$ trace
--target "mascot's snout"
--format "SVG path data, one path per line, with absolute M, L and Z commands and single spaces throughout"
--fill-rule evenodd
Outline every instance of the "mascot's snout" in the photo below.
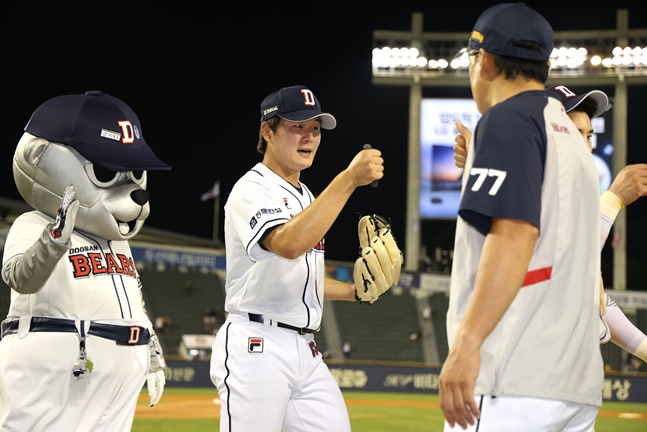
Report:
M 138 204 L 143 206 L 143 205 L 147 203 L 149 198 L 149 195 L 147 191 L 142 189 L 138 189 L 138 190 L 133 191 L 130 195 L 133 201 Z

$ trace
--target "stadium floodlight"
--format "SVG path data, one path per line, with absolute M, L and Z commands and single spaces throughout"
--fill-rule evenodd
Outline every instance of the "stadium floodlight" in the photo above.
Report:
M 598 76 L 602 77 L 633 76 L 647 76 L 647 38 L 635 38 L 629 41 L 627 45 L 617 46 L 615 38 L 597 38 L 595 39 L 583 39 L 574 44 L 569 39 L 557 40 L 550 58 L 551 62 L 550 76 L 554 79 Z M 420 48 L 408 45 L 406 41 L 376 41 L 386 44 L 372 49 L 373 77 L 406 77 L 417 76 L 421 78 L 448 77 L 467 78 L 469 62 L 466 49 L 455 42 L 429 40 Z
M 647 84 L 647 29 L 628 29 L 628 11 L 618 10 L 618 29 L 612 30 L 556 31 L 554 35 L 554 47 L 551 57 L 550 79 L 565 84 L 576 82 L 580 85 L 613 85 L 619 80 L 627 79 L 631 83 Z M 373 35 L 372 68 L 373 81 L 377 84 L 402 85 L 413 79 L 425 86 L 467 86 L 469 62 L 465 50 L 469 32 L 453 33 L 422 33 L 422 14 L 414 13 L 411 32 L 376 30 Z

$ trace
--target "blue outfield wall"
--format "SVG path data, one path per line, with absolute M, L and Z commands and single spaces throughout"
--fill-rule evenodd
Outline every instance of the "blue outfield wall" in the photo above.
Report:
M 341 389 L 345 391 L 389 392 L 408 393 L 426 393 L 437 394 L 440 368 L 429 367 L 399 366 L 387 366 L 329 363 L 328 366 Z M 603 401 L 647 403 L 647 375 L 637 375 L 607 374 L 604 379 L 603 394 Z M 208 361 L 196 361 L 168 360 L 167 387 L 214 387 L 210 379 Z
M 138 245 L 134 241 L 131 248 L 133 258 L 136 262 L 140 262 L 173 266 L 184 266 L 197 268 L 216 269 L 225 269 L 225 265 L 226 259 L 224 255 L 214 252 L 202 252 L 184 251 L 177 248 L 168 248 L 144 246 Z

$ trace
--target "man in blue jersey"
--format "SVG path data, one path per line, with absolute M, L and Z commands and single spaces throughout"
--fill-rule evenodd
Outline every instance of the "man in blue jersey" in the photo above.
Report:
M 473 29 L 468 45 L 470 84 L 481 117 L 474 132 L 473 146 L 466 160 L 456 233 L 447 324 L 450 351 L 440 373 L 440 404 L 446 417 L 445 430 L 499 431 L 592 431 L 602 399 L 603 367 L 598 338 L 599 284 L 599 237 L 589 233 L 600 231 L 600 196 L 597 171 L 584 140 L 559 100 L 549 95 L 544 88 L 549 69 L 549 59 L 553 46 L 553 29 L 540 14 L 520 2 L 495 5 L 481 14 Z

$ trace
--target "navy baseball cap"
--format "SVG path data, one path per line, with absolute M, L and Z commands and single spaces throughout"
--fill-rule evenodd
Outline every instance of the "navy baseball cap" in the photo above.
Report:
M 261 114 L 261 123 L 273 117 L 277 116 L 288 121 L 299 122 L 303 122 L 317 117 L 321 118 L 321 127 L 328 130 L 333 130 L 336 126 L 336 119 L 330 114 L 322 112 L 320 103 L 314 94 L 308 87 L 301 85 L 297 85 L 283 88 L 268 95 L 263 101 L 260 108 Z
M 566 87 L 561 85 L 557 85 L 546 88 L 550 95 L 560 100 L 564 106 L 567 113 L 574 109 L 586 99 L 589 98 L 596 103 L 596 109 L 592 116 L 593 117 L 599 116 L 607 110 L 609 103 L 608 96 L 603 92 L 599 90 L 593 90 L 578 96 Z
M 88 160 L 94 164 L 113 171 L 156 170 L 170 170 L 172 167 L 161 161 L 147 144 L 143 137 L 139 119 L 129 106 L 119 99 L 99 91 L 89 91 L 84 94 L 76 94 L 57 96 L 42 103 L 32 115 L 24 130 L 32 135 L 57 143 L 68 145 L 76 150 Z
M 499 55 L 522 59 L 546 62 L 549 59 L 553 49 L 553 32 L 552 28 L 545 18 L 533 9 L 521 2 L 517 3 L 504 3 L 493 6 L 483 12 L 474 26 L 468 44 L 469 48 L 477 50 L 481 48 L 488 52 Z M 538 49 L 533 49 L 523 42 L 538 44 Z

